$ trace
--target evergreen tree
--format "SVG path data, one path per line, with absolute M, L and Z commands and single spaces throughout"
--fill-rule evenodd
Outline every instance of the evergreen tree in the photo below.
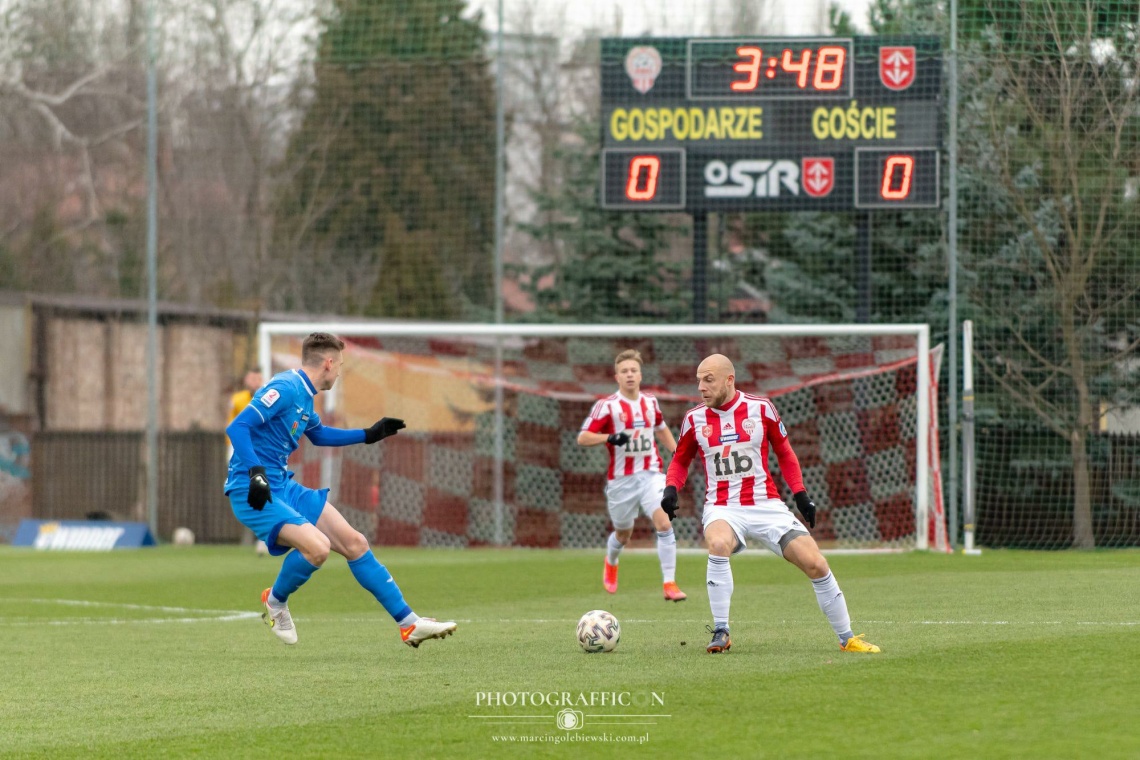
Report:
M 493 240 L 495 99 L 485 53 L 486 41 L 479 16 L 464 18 L 462 0 L 338 0 L 320 40 L 313 90 L 305 105 L 303 122 L 291 141 L 283 165 L 290 174 L 277 204 L 276 247 L 300 282 L 336 283 L 322 292 L 305 291 L 294 307 L 389 317 L 454 318 L 491 304 L 490 248 Z
M 691 299 L 681 280 L 683 264 L 668 257 L 670 244 L 686 230 L 673 216 L 656 213 L 610 211 L 601 209 L 598 200 L 600 161 L 597 122 L 584 119 L 578 124 L 576 139 L 556 151 L 556 160 L 561 168 L 562 180 L 553 192 L 536 194 L 540 222 L 521 228 L 540 241 L 551 243 L 557 259 L 529 271 L 529 283 L 525 287 L 537 305 L 536 315 L 542 319 L 587 322 L 684 322 L 690 319 Z

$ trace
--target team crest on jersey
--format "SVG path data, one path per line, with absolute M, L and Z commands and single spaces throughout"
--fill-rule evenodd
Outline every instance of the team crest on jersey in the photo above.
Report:
M 298 426 L 298 421 L 294 421 L 292 425 L 290 433 L 291 437 L 296 437 Z
M 261 397 L 261 402 L 266 408 L 272 407 L 275 402 L 280 398 L 280 394 L 278 390 L 274 389 L 270 389 Z
M 750 418 L 746 418 L 741 424 L 742 429 L 747 433 L 751 434 L 755 429 L 756 425 L 755 421 Z

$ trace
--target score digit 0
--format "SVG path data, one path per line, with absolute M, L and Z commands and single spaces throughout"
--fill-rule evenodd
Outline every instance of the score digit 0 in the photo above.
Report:
M 626 195 L 628 199 L 636 201 L 646 201 L 651 200 L 656 196 L 660 163 L 659 157 L 654 155 L 643 155 L 633 157 L 630 161 L 629 165 Z M 644 182 L 642 180 L 642 171 L 646 172 Z
M 885 200 L 902 200 L 908 197 L 911 187 L 911 181 L 914 163 L 914 158 L 910 155 L 892 155 L 887 158 L 884 167 L 880 191 L 880 196 Z M 901 170 L 901 177 L 897 185 L 894 179 L 896 170 Z

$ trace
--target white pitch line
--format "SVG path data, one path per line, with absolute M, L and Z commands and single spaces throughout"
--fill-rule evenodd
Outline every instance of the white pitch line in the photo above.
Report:
M 201 609 L 197 608 L 134 604 L 133 603 L 62 599 L 34 598 L 0 597 L 0 602 L 54 604 L 70 606 L 109 607 L 127 609 L 168 612 L 218 614 L 234 614 L 241 611 L 229 610 Z
M 122 625 L 137 624 L 196 623 L 225 622 L 258 618 L 260 613 L 252 612 L 243 612 L 232 615 L 211 617 L 169 618 L 150 618 L 130 619 L 108 618 L 81 618 L 66 620 L 45 619 L 38 622 L 28 621 L 10 621 L 0 618 L 0 627 L 64 626 L 75 625 Z
M 133 619 L 111 618 L 73 618 L 65 620 L 0 617 L 0 626 L 107 624 L 118 625 L 135 623 L 152 624 L 172 623 L 225 622 L 260 618 L 260 612 L 236 610 L 224 610 L 66 599 L 0 597 L 0 603 L 28 603 L 70 606 L 113 608 L 146 611 L 179 613 L 181 617 L 158 617 Z M 1140 626 L 1140 621 L 1065 621 L 1055 620 L 1033 621 L 994 620 L 889 620 L 867 619 L 858 622 L 868 625 L 923 626 L 1085 626 L 1130 627 Z M 577 618 L 500 618 L 496 619 L 457 619 L 457 623 L 498 625 L 507 624 L 554 625 L 576 624 Z M 301 622 L 375 622 L 384 619 L 379 615 L 372 617 L 321 616 L 296 617 Z M 645 619 L 634 618 L 622 620 L 627 624 L 661 625 L 670 624 L 697 625 L 707 623 L 707 619 Z M 743 620 L 735 622 L 739 625 L 809 625 L 817 620 L 766 619 L 758 621 Z M 199 617 L 187 617 L 186 613 L 202 615 Z
M 1087 626 L 1114 626 L 1129 627 L 1140 626 L 1140 621 L 1010 621 L 988 620 L 973 621 L 963 620 L 917 620 L 909 621 L 875 620 L 857 620 L 859 624 L 910 626 Z M 485 624 L 490 625 L 513 624 L 564 625 L 576 624 L 578 620 L 572 618 L 556 619 L 542 618 L 520 619 L 459 619 L 453 621 L 462 624 Z M 366 623 L 384 619 L 380 617 L 340 617 L 319 615 L 321 616 L 294 616 L 295 620 L 302 622 L 361 622 Z M 708 624 L 708 619 L 623 619 L 619 622 L 623 624 Z M 733 625 L 812 625 L 819 620 L 766 620 L 736 620 Z
M 180 613 L 181 617 L 142 618 L 135 619 L 111 618 L 72 618 L 64 620 L 48 619 L 37 620 L 25 617 L 17 619 L 0 617 L 0 626 L 33 626 L 96 625 L 101 624 L 110 625 L 219 622 L 253 619 L 260 617 L 260 613 L 251 611 L 202 609 L 114 602 L 64 599 L 24 598 L 2 597 L 0 603 L 26 603 L 137 610 L 143 611 Z M 186 613 L 202 615 L 199 617 L 186 617 Z

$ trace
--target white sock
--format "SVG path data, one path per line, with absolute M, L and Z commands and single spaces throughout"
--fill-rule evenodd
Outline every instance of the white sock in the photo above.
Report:
M 616 533 L 610 532 L 607 542 L 607 560 L 610 565 L 617 565 L 620 554 L 624 546 L 617 540 Z
M 676 556 L 676 541 L 674 531 L 670 528 L 666 531 L 657 531 L 657 551 L 662 571 L 664 583 L 675 582 Z
M 826 616 L 831 626 L 839 638 L 841 643 L 845 643 L 852 636 L 852 632 L 849 615 L 844 596 L 830 570 L 826 577 L 811 580 L 813 585 L 819 606 Z
M 707 587 L 710 605 L 715 627 L 728 627 L 730 603 L 734 585 L 732 573 L 728 557 L 710 555 L 708 559 L 707 572 Z
M 399 627 L 405 628 L 417 622 L 421 618 L 416 613 L 412 612 L 397 622 Z
M 279 600 L 275 597 L 271 591 L 268 597 L 267 601 L 271 606 L 279 608 L 285 606 L 286 603 Z

